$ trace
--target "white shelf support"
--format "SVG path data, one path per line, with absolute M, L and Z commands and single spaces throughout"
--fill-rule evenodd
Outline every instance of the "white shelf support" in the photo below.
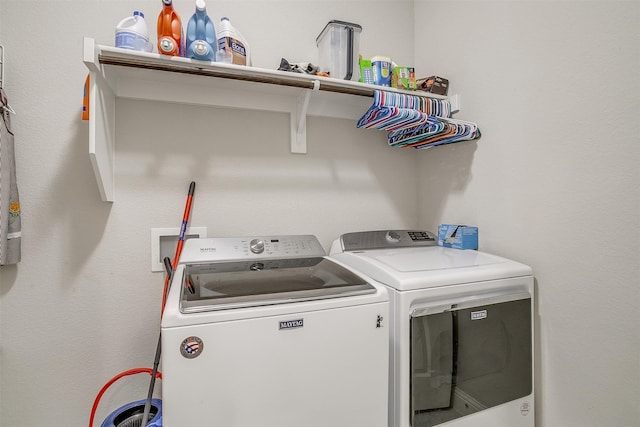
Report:
M 100 195 L 103 201 L 114 202 L 114 160 L 115 152 L 114 148 L 115 138 L 115 95 L 104 79 L 98 57 L 98 50 L 93 39 L 85 38 L 83 45 L 83 61 L 89 70 L 89 155 L 96 179 Z
M 114 195 L 115 125 L 115 96 L 100 73 L 91 71 L 90 76 L 89 107 L 89 154 L 96 178 L 100 194 L 103 201 L 114 202 Z
M 319 91 L 320 83 L 318 80 L 314 80 L 313 85 L 313 89 L 305 89 L 296 99 L 296 104 L 291 114 L 291 126 L 290 149 L 291 153 L 300 154 L 307 154 L 306 131 L 306 119 L 310 100 L 312 92 Z
M 99 72 L 100 66 L 98 58 L 98 54 L 94 39 L 85 37 L 83 40 L 83 61 L 89 70 L 93 72 Z
M 451 96 L 450 95 L 449 99 L 451 106 L 451 113 L 455 113 L 460 111 L 460 96 L 459 94 L 455 94 Z

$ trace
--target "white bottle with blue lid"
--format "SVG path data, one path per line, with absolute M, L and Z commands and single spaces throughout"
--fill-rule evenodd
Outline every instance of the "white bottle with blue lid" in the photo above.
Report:
M 148 52 L 152 52 L 153 46 L 149 41 L 147 25 L 144 19 L 144 14 L 139 11 L 134 11 L 132 16 L 130 16 L 124 19 L 116 26 L 115 37 L 115 46 L 121 48 Z

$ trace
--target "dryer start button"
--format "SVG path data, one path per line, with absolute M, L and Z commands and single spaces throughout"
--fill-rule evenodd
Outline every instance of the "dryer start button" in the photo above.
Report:
M 401 234 L 396 231 L 388 231 L 386 234 L 386 240 L 391 243 L 396 243 L 400 242 L 401 238 Z

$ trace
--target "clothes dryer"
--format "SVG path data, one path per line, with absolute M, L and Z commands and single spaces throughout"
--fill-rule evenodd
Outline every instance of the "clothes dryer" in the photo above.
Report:
M 429 427 L 444 424 L 448 427 L 534 427 L 533 360 L 533 315 L 534 299 L 532 269 L 524 264 L 475 250 L 460 250 L 437 246 L 437 236 L 427 231 L 392 230 L 349 233 L 343 235 L 332 244 L 330 257 L 353 268 L 389 289 L 391 304 L 389 427 Z
M 257 237 L 191 239 L 186 241 L 179 264 L 174 273 L 161 325 L 163 417 L 164 427 L 205 426 L 236 427 L 351 427 L 356 426 L 387 427 L 389 331 L 387 321 L 389 310 L 388 292 L 384 286 L 369 283 L 350 269 L 326 257 L 326 253 L 314 236 L 263 236 Z

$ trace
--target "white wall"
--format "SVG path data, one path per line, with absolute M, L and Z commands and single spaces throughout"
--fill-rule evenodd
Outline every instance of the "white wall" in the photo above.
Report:
M 7 50 L 8 95 L 17 114 L 14 118 L 19 182 L 23 212 L 23 253 L 20 265 L 0 269 L 1 344 L 0 352 L 2 377 L 0 426 L 9 427 L 54 425 L 75 426 L 86 425 L 96 392 L 113 376 L 129 368 L 151 366 L 159 330 L 159 309 L 163 275 L 150 272 L 150 227 L 179 227 L 190 180 L 197 182 L 191 225 L 208 227 L 211 235 L 316 233 L 327 249 L 332 239 L 345 231 L 383 227 L 413 227 L 417 222 L 417 160 L 412 153 L 390 150 L 380 132 L 357 130 L 353 121 L 312 118 L 307 122 L 309 155 L 290 155 L 288 117 L 283 114 L 225 110 L 119 100 L 117 116 L 116 201 L 112 204 L 101 202 L 88 156 L 88 126 L 80 120 L 83 86 L 87 70 L 82 61 L 82 38 L 88 35 L 103 44 L 113 44 L 114 25 L 134 9 L 143 10 L 152 29 L 161 1 L 19 1 L 1 0 L 0 39 Z M 392 1 L 371 2 L 351 1 L 216 1 L 209 0 L 206 5 L 214 20 L 226 14 L 250 41 L 256 66 L 275 69 L 283 57 L 296 62 L 316 59 L 315 39 L 330 18 L 356 22 L 363 26 L 362 49 L 372 55 L 375 46 L 408 62 L 413 57 L 412 3 Z M 117 382 L 104 396 L 95 424 L 124 403 L 145 398 L 149 377 L 141 375 Z M 384 19 L 396 24 L 398 40 L 390 38 L 378 24 Z M 184 19 L 192 13 L 193 1 L 175 0 Z M 387 13 L 393 2 L 394 14 Z
M 2 332 L 1 334 L 2 328 L 2 307 L 1 300 L 0 301 L 0 338 L 1 340 Z M 1 299 L 2 292 L 2 271 L 0 268 L 0 297 Z M 0 420 L 1 422 L 2 406 L 2 395 L 0 391 Z M 2 373 L 1 364 L 0 367 L 0 384 L 2 384 Z M 0 19 L 0 36 L 2 33 L 2 19 Z M 0 1 L 0 16 L 2 16 L 2 4 Z M 0 45 L 2 42 L 2 37 L 0 37 Z M 0 343 L 0 358 L 1 356 L 1 345 Z
M 2 332 L 1 334 L 2 328 L 2 307 L 1 300 L 0 301 L 0 338 L 1 340 Z M 2 290 L 2 271 L 0 268 L 0 297 L 1 299 Z M 2 395 L 0 391 L 0 420 L 1 422 L 2 406 Z M 2 373 L 1 364 L 0 367 L 0 384 L 2 384 Z M 2 19 L 0 19 L 0 36 L 2 33 Z M 0 16 L 2 16 L 2 4 L 0 1 Z M 2 41 L 2 40 L 1 36 L 0 39 L 0 45 Z M 0 346 L 0 358 L 1 356 L 1 348 Z
M 452 92 L 462 94 L 462 117 L 479 123 L 483 134 L 479 141 L 434 150 L 420 159 L 421 192 L 420 225 L 432 229 L 440 222 L 468 223 L 479 225 L 481 249 L 513 258 L 532 265 L 536 278 L 537 310 L 536 413 L 538 427 L 602 426 L 633 427 L 640 423 L 640 285 L 640 229 L 637 222 L 640 217 L 640 124 L 640 84 L 637 77 L 640 64 L 640 2 L 599 1 L 591 2 L 418 1 L 416 8 L 416 65 L 452 79 Z M 446 41 L 433 35 L 446 34 Z
M 363 24 L 361 49 L 365 55 L 390 54 L 401 64 L 415 61 L 419 74 L 436 73 L 452 78 L 452 91 L 462 94 L 463 110 L 460 116 L 480 123 L 482 140 L 420 152 L 389 149 L 381 133 L 354 129 L 353 121 L 312 118 L 308 121 L 309 155 L 288 154 L 288 123 L 284 115 L 118 101 L 116 203 L 101 203 L 87 153 L 87 125 L 79 120 L 83 82 L 87 72 L 81 61 L 82 37 L 90 36 L 111 45 L 114 25 L 135 8 L 143 10 L 152 29 L 160 1 L 0 1 L 0 41 L 7 49 L 8 92 L 14 109 L 19 183 L 23 210 L 23 260 L 19 266 L 0 268 L 1 426 L 86 425 L 95 394 L 110 377 L 128 368 L 151 365 L 157 339 L 161 276 L 149 272 L 149 228 L 179 226 L 189 180 L 198 181 L 191 224 L 209 226 L 210 234 L 315 233 L 326 247 L 340 233 L 359 229 L 424 226 L 431 229 L 444 219 L 479 224 L 482 248 L 529 263 L 536 270 L 538 298 L 537 425 L 545 427 L 602 426 L 631 427 L 638 418 L 640 348 L 638 302 L 638 171 L 638 82 L 631 78 L 638 67 L 638 5 L 633 2 L 418 2 L 386 1 L 208 1 L 208 10 L 216 20 L 225 13 L 251 42 L 255 65 L 275 69 L 281 57 L 300 62 L 315 56 L 315 38 L 330 18 Z M 149 377 L 139 376 L 119 382 L 106 393 L 96 421 L 120 405 L 145 396 Z M 175 0 L 182 17 L 190 15 L 191 1 Z M 188 124 L 197 115 L 208 127 L 197 130 Z M 391 21 L 394 37 L 379 23 Z M 258 191 L 257 183 L 267 185 L 268 192 Z

